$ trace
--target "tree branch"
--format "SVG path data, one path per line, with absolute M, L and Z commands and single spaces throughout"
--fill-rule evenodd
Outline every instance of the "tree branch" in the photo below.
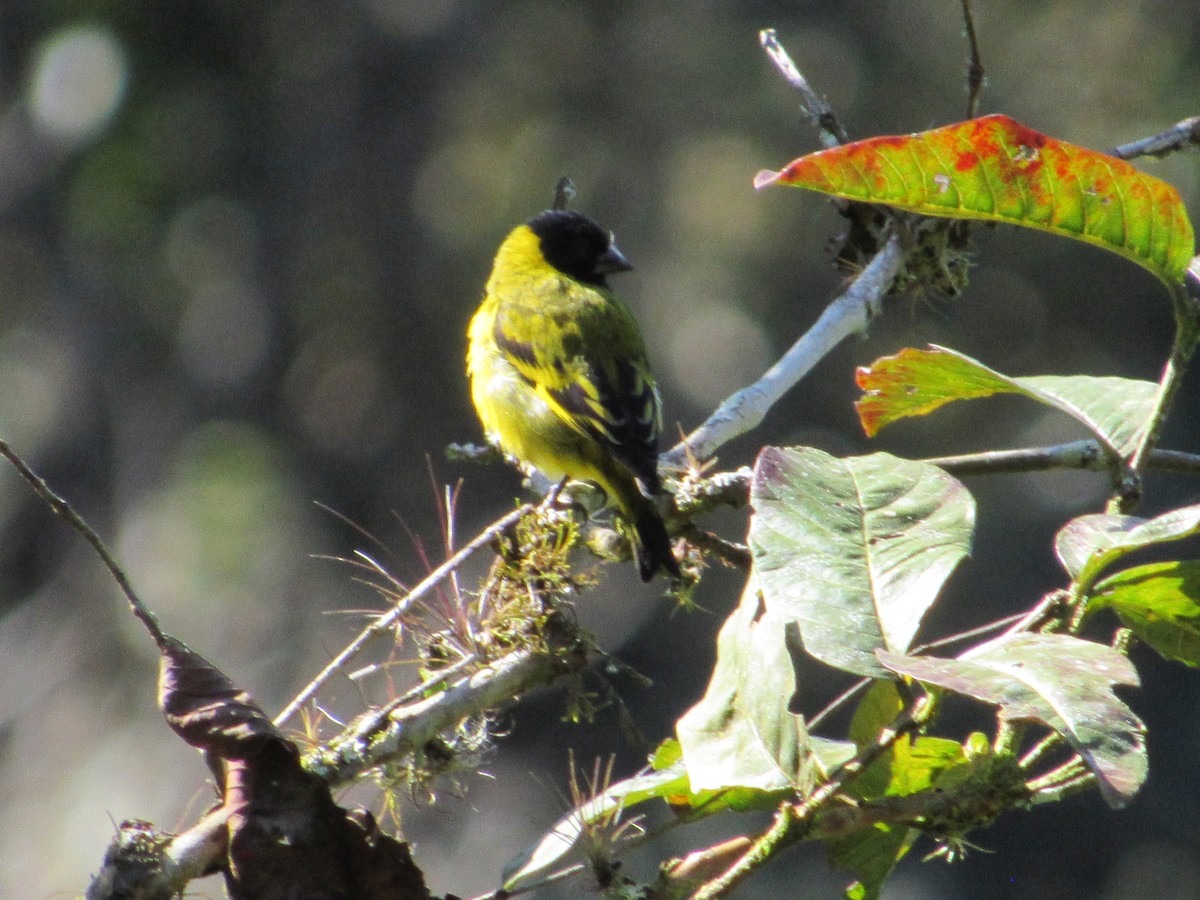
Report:
M 804 109 L 807 115 L 819 129 L 821 142 L 827 147 L 848 143 L 850 139 L 847 132 L 838 120 L 832 108 L 824 98 L 817 94 L 797 67 L 779 40 L 775 29 L 769 28 L 760 32 L 759 36 L 761 45 L 786 80 L 801 93 Z
M 967 72 L 967 87 L 968 93 L 967 118 L 973 118 L 977 115 L 979 102 L 985 82 L 985 72 L 982 62 L 971 4 L 971 0 L 961 0 L 965 34 L 968 43 L 969 57 Z
M 165 644 L 166 638 L 153 613 L 143 602 L 133 587 L 127 575 L 117 562 L 95 530 L 80 516 L 68 502 L 53 491 L 5 441 L 0 440 L 0 455 L 7 459 L 41 499 L 50 507 L 52 511 L 78 532 L 93 548 L 126 598 L 134 615 L 142 622 L 160 650 Z
M 684 470 L 689 460 L 704 460 L 730 440 L 757 427 L 771 407 L 846 337 L 864 332 L 872 319 L 879 314 L 883 298 L 900 267 L 904 257 L 899 232 L 894 232 L 882 249 L 845 292 L 828 306 L 815 323 L 758 381 L 728 397 L 704 423 L 663 456 L 663 464 Z
M 1160 158 L 1186 149 L 1191 146 L 1200 147 L 1200 116 L 1193 116 L 1178 122 L 1163 132 L 1116 147 L 1107 152 L 1111 155 L 1126 160 L 1142 156 L 1151 156 Z
M 461 722 L 501 705 L 536 686 L 549 683 L 568 672 L 582 670 L 588 663 L 587 645 L 573 635 L 563 646 L 541 650 L 523 649 L 511 652 L 477 671 L 456 681 L 441 692 L 409 704 L 371 712 L 359 717 L 326 747 L 308 754 L 304 761 L 305 767 L 335 788 L 368 771 L 411 755 L 421 754 L 442 734 L 453 732 Z
M 871 745 L 864 747 L 851 759 L 834 769 L 826 780 L 808 798 L 797 804 L 785 803 L 778 810 L 773 824 L 736 863 L 718 877 L 711 880 L 694 894 L 694 900 L 715 900 L 726 895 L 749 874 L 783 849 L 807 837 L 814 827 L 817 814 L 852 781 L 902 737 L 922 728 L 933 712 L 933 705 L 925 698 L 921 698 L 899 716 L 891 726 L 882 730 Z

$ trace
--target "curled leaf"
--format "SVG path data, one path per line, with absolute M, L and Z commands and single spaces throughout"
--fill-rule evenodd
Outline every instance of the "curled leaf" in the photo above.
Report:
M 186 742 L 224 759 L 242 759 L 262 746 L 264 741 L 276 740 L 284 742 L 283 736 L 246 692 L 238 688 L 225 674 L 180 641 L 167 635 L 160 659 L 159 704 L 170 727 Z
M 1100 574 L 1129 553 L 1159 544 L 1184 539 L 1200 532 L 1200 503 L 1168 511 L 1152 519 L 1112 514 L 1089 514 L 1072 519 L 1056 534 L 1055 545 L 1056 553 L 1072 579 L 1085 587 L 1090 586 Z

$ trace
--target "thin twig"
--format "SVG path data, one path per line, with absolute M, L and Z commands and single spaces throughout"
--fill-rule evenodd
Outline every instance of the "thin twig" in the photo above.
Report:
M 1040 629 L 1048 623 L 1053 621 L 1068 603 L 1070 598 L 1064 591 L 1056 590 L 1048 594 L 1004 632 L 1004 637 Z
M 1077 753 L 1068 761 L 1050 772 L 1027 782 L 1026 786 L 1032 795 L 1036 795 L 1059 789 L 1066 784 L 1072 784 L 1082 777 L 1090 776 L 1089 783 L 1094 779 L 1094 774 Z
M 776 29 L 770 28 L 760 32 L 759 36 L 762 47 L 787 81 L 800 92 L 805 112 L 818 128 L 821 142 L 827 147 L 848 143 L 851 139 L 826 100 L 814 91 L 778 39 Z
M 1196 323 L 1180 320 L 1177 326 L 1178 330 L 1171 354 L 1165 366 L 1148 426 L 1130 460 L 1128 467 L 1137 474 L 1143 469 L 1150 456 L 1159 437 L 1166 418 L 1173 405 L 1192 354 L 1195 349 Z
M 556 184 L 551 209 L 559 211 L 567 209 L 572 199 L 576 196 L 577 190 L 571 178 L 567 176 L 562 176 Z
M 68 502 L 53 491 L 44 480 L 33 471 L 10 446 L 7 442 L 0 440 L 0 452 L 56 514 L 79 533 L 93 548 L 124 594 L 134 614 L 145 626 L 160 649 L 165 646 L 166 638 L 155 617 L 138 596 L 126 574 L 113 557 L 100 537 L 74 509 Z
M 1055 786 L 1026 785 L 1032 791 L 1027 803 L 1030 807 L 1061 801 L 1071 796 L 1085 792 L 1090 792 L 1094 787 L 1096 780 L 1096 775 L 1089 769 L 1085 769 L 1077 775 L 1062 781 Z
M 1200 455 L 1173 450 L 1153 449 L 1150 454 L 1147 463 L 1147 468 L 1160 472 L 1195 475 L 1200 473 Z
M 709 881 L 693 894 L 693 900 L 715 900 L 726 895 L 743 879 L 755 869 L 759 867 L 784 845 L 796 819 L 795 807 L 789 802 L 784 802 L 777 810 L 772 824 L 735 863 L 719 876 Z
M 1065 740 L 1059 732 L 1053 731 L 1046 735 L 1024 754 L 1019 761 L 1020 768 L 1027 771 L 1031 769 L 1044 759 L 1052 752 L 1064 744 Z
M 749 571 L 752 561 L 751 552 L 746 545 L 726 540 L 714 533 L 688 522 L 678 529 L 679 536 L 685 538 L 688 544 L 714 556 L 727 566 L 743 571 Z
M 492 524 L 451 557 L 439 566 L 402 598 L 386 613 L 377 618 L 335 657 L 275 718 L 274 723 L 279 728 L 306 703 L 332 676 L 352 659 L 376 636 L 389 630 L 419 600 L 459 567 L 473 554 L 510 528 L 522 517 L 535 508 L 533 504 L 525 504 Z
M 1025 473 L 1064 469 L 1103 472 L 1111 470 L 1112 464 L 1096 440 L 1084 439 L 1056 445 L 923 458 L 917 461 L 937 466 L 958 477 Z M 748 467 L 734 471 L 720 472 L 694 482 L 683 480 L 676 495 L 676 506 L 681 516 L 691 517 L 720 505 L 744 506 L 747 501 L 752 472 Z M 1149 455 L 1145 468 L 1158 472 L 1181 475 L 1200 476 L 1200 454 L 1155 448 Z M 671 451 L 673 459 L 677 448 Z
M 985 72 L 980 54 L 971 5 L 971 0 L 961 0 L 966 37 L 968 42 L 969 54 L 967 73 L 968 102 L 967 107 L 967 118 L 973 118 L 977 115 L 979 102 L 985 82 Z
M 959 632 L 915 646 L 908 651 L 908 655 L 924 654 L 931 650 L 939 649 L 953 644 L 983 636 L 999 630 L 1008 626 L 1022 618 L 1021 614 L 1010 616 L 970 629 Z
M 806 724 L 810 734 L 819 727 L 821 723 L 843 705 L 874 683 L 872 679 L 862 678 L 831 700 L 818 712 L 807 720 Z
M 940 457 L 925 458 L 920 461 L 942 468 L 946 471 L 957 476 L 1041 471 L 1059 468 L 1102 470 L 1110 465 L 1097 441 L 1086 439 L 1047 447 L 1024 448 Z

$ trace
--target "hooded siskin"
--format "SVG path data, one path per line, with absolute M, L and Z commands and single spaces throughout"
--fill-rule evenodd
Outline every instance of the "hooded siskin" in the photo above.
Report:
M 470 322 L 467 364 L 473 402 L 490 443 L 555 481 L 565 478 L 596 483 L 632 529 L 635 555 L 641 579 L 648 582 L 660 567 L 676 578 L 681 574 L 654 497 L 662 491 L 656 464 L 662 410 L 638 325 L 626 305 L 608 288 L 607 275 L 632 268 L 605 231 L 582 213 L 555 210 L 542 213 L 510 232 L 498 250 L 482 304 Z

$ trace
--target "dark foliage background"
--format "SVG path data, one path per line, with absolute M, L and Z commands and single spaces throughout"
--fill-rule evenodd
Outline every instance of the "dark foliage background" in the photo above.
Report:
M 819 197 L 783 190 L 754 193 L 751 176 L 817 146 L 792 94 L 756 47 L 757 29 L 771 25 L 856 136 L 918 130 L 963 117 L 965 48 L 957 2 L 647 2 L 404 0 L 240 2 L 9 0 L 0 10 L 0 432 L 104 534 L 165 626 L 221 666 L 270 710 L 281 707 L 358 626 L 379 598 L 321 555 L 345 555 L 369 542 L 312 501 L 326 504 L 385 543 L 370 550 L 409 580 L 424 571 L 413 534 L 438 558 L 437 484 L 465 479 L 455 527 L 465 537 L 509 507 L 518 483 L 513 473 L 444 462 L 447 442 L 479 439 L 463 377 L 464 328 L 506 229 L 548 204 L 555 178 L 569 172 L 582 190 L 576 204 L 613 228 L 638 269 L 620 282 L 646 327 L 670 422 L 693 428 L 721 397 L 757 376 L 814 318 L 839 285 L 823 249 L 838 220 Z M 209 802 L 202 762 L 166 730 L 154 708 L 155 654 L 89 551 L 5 468 L 0 471 L 0 895 L 44 898 L 80 893 L 120 818 L 184 826 Z M 723 465 L 746 464 L 763 441 L 811 443 L 841 454 L 881 449 L 916 455 L 1048 442 L 1073 436 L 1056 417 L 1004 400 L 952 409 L 866 442 L 854 422 L 852 367 L 907 345 L 936 340 L 1014 374 L 1085 372 L 1154 378 L 1168 347 L 1170 321 L 1164 292 L 1137 267 L 1082 245 L 1010 229 L 978 229 L 980 266 L 960 303 L 896 305 L 867 341 L 840 349 L 776 410 L 761 431 L 724 449 Z M 888 897 L 1200 897 L 1199 678 L 1138 654 L 1147 685 L 1131 701 L 1151 724 L 1152 779 L 1132 809 L 1117 815 L 1091 797 L 1001 821 L 963 866 L 905 864 Z M 1200 6 L 1166 0 L 978 3 L 977 20 L 990 81 L 983 106 L 1082 145 L 1108 148 L 1200 111 Z M 435 889 L 468 895 L 495 885 L 500 865 L 562 812 L 568 744 L 585 760 L 618 749 L 620 775 L 633 771 L 645 751 L 622 736 L 611 706 L 585 727 L 562 724 L 562 694 L 547 692 L 505 718 L 511 733 L 474 773 L 405 808 L 403 827 Z M 1096 476 L 1054 474 L 972 482 L 982 510 L 976 551 L 928 628 L 932 635 L 1020 610 L 1062 581 L 1048 543 L 1059 522 L 1100 504 L 1106 485 Z M 578 612 L 604 646 L 656 680 L 652 689 L 614 682 L 651 743 L 701 694 L 717 625 L 736 599 L 737 579 L 714 574 L 698 598 L 707 611 L 683 615 L 624 572 L 613 572 Z M 746 887 L 745 896 L 837 895 L 819 851 L 802 851 Z M 1200 441 L 1200 378 L 1190 377 L 1165 443 L 1194 450 Z M 1195 155 L 1139 164 L 1178 185 L 1194 216 L 1200 212 L 1200 163 Z M 337 684 L 326 706 L 348 716 L 385 687 L 381 678 Z M 1145 512 L 1200 499 L 1195 482 L 1154 479 Z M 803 704 L 811 713 L 839 683 L 813 665 Z M 717 836 L 697 828 L 667 840 L 676 853 Z M 738 538 L 742 517 L 726 517 L 726 534 Z

